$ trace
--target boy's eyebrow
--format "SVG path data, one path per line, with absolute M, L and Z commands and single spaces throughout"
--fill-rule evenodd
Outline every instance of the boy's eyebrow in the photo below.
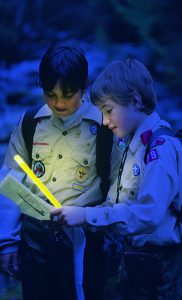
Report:
M 110 104 L 102 104 L 104 105 L 100 106 L 100 109 L 102 109 L 108 106 L 113 106 Z

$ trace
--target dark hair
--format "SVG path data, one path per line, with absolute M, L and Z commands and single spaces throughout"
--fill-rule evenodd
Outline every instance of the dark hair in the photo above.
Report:
M 108 98 L 122 105 L 127 105 L 132 102 L 134 95 L 139 94 L 141 97 L 143 106 L 141 110 L 149 115 L 153 111 L 155 107 L 157 102 L 157 98 L 155 89 L 153 84 L 153 80 L 147 68 L 139 61 L 135 59 L 125 59 L 112 62 L 104 69 L 93 84 L 91 88 L 91 101 L 95 104 L 99 101 L 104 101 Z
M 51 45 L 47 50 L 43 56 L 41 60 L 39 68 L 38 83 L 42 88 L 43 90 L 47 92 L 52 90 L 58 81 L 60 82 L 60 87 L 64 96 L 68 92 L 77 92 L 80 88 L 82 91 L 86 88 L 88 76 L 88 63 L 84 51 L 80 48 L 64 46 L 58 42 Z

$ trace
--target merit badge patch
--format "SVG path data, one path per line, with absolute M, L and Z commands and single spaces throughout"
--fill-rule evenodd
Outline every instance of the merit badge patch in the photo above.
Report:
M 147 163 L 158 159 L 158 155 L 156 149 L 151 149 L 147 156 Z
M 138 176 L 140 173 L 140 167 L 136 164 L 134 164 L 133 167 L 133 172 L 134 176 Z
M 76 178 L 77 182 L 80 182 L 81 183 L 86 181 L 89 175 L 89 169 L 88 167 L 80 166 L 79 166 L 76 172 Z
M 98 134 L 97 133 L 97 125 L 95 124 L 91 124 L 90 127 L 90 132 L 94 135 Z
M 74 191 L 75 190 L 84 192 L 86 189 L 85 187 L 80 184 L 76 183 L 73 183 L 72 187 Z
M 33 171 L 36 176 L 36 177 L 40 178 L 41 177 L 45 174 L 45 168 L 44 164 L 40 161 L 39 161 L 35 162 L 35 163 L 33 167 Z

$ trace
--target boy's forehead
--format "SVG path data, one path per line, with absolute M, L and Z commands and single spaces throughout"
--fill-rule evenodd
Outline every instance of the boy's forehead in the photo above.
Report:
M 113 105 L 115 103 L 110 99 L 102 99 L 101 101 L 97 101 L 97 105 L 100 109 L 104 109 L 105 107 Z

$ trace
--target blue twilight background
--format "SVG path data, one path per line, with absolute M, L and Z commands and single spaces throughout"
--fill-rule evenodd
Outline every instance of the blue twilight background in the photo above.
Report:
M 180 5 L 181 1 L 175 0 L 86 0 L 50 0 L 10 0 L 6 1 L 0 0 L 0 111 L 1 115 L 0 130 L 0 167 L 3 161 L 10 135 L 20 116 L 27 108 L 42 101 L 41 90 L 36 85 L 36 79 L 40 58 L 51 42 L 59 40 L 68 45 L 80 46 L 85 50 L 89 63 L 89 78 L 91 84 L 103 67 L 112 60 L 128 57 L 134 57 L 146 64 L 155 80 L 159 101 L 158 110 L 162 117 L 171 122 L 175 130 L 182 128 L 182 78 L 181 74 L 182 66 L 182 15 Z M 0 282 L 0 287 L 8 285 L 4 277 Z M 5 299 L 20 299 L 19 296 L 10 296 L 11 292 Z

